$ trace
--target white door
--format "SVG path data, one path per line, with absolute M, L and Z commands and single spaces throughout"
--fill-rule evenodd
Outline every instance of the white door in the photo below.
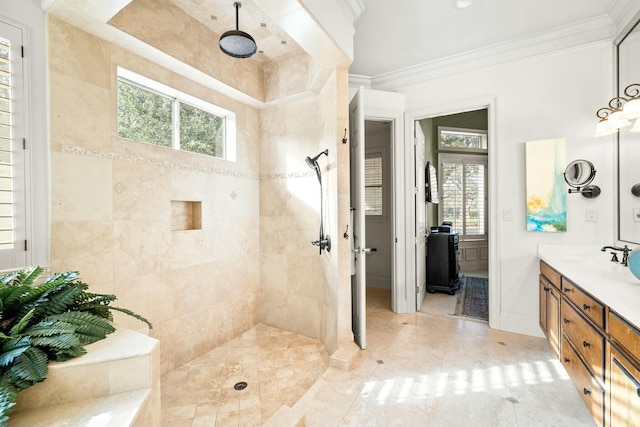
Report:
M 415 274 L 416 280 L 416 311 L 419 311 L 425 297 L 426 289 L 426 208 L 425 204 L 426 200 L 425 195 L 425 137 L 418 120 L 414 122 L 415 178 L 415 238 L 415 251 L 416 257 L 415 262 L 416 270 Z
M 350 104 L 349 110 L 350 130 L 350 144 L 351 150 L 350 154 L 351 172 L 351 205 L 353 217 L 352 236 L 353 241 L 352 260 L 355 272 L 352 276 L 352 328 L 356 342 L 362 350 L 366 348 L 366 253 L 371 250 L 366 248 L 365 229 L 364 176 L 365 147 L 364 130 L 363 92 L 361 88 L 356 94 Z

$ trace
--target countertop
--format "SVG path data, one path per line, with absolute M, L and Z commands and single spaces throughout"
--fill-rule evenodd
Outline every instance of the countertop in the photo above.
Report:
M 603 303 L 632 323 L 637 327 L 640 327 L 640 280 L 635 277 L 626 266 L 611 261 L 610 249 L 603 253 L 600 246 L 558 245 L 540 244 L 538 248 L 538 257 Z M 618 252 L 618 258 L 622 260 L 622 254 Z

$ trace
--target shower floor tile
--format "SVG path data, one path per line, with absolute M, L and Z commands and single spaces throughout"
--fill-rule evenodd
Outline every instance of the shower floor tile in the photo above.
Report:
M 318 340 L 260 324 L 225 344 L 164 375 L 161 379 L 162 418 L 164 426 L 226 426 L 261 426 L 283 405 L 293 406 L 324 372 L 329 365 L 329 357 L 322 343 Z M 233 386 L 240 382 L 247 382 L 247 388 L 237 391 Z

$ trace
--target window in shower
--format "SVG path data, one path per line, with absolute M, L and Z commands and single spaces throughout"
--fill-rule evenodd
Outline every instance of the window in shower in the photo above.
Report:
M 229 111 L 122 68 L 118 68 L 118 137 L 134 140 L 229 160 L 235 160 L 235 114 Z

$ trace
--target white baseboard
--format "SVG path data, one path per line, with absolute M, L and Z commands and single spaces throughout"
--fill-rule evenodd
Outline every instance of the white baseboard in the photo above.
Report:
M 510 314 L 501 314 L 500 319 L 500 325 L 499 329 L 510 332 L 539 337 L 545 337 L 541 329 L 537 318 L 533 319 L 529 317 L 521 316 Z
M 366 276 L 366 286 L 372 288 L 391 289 L 391 277 Z

